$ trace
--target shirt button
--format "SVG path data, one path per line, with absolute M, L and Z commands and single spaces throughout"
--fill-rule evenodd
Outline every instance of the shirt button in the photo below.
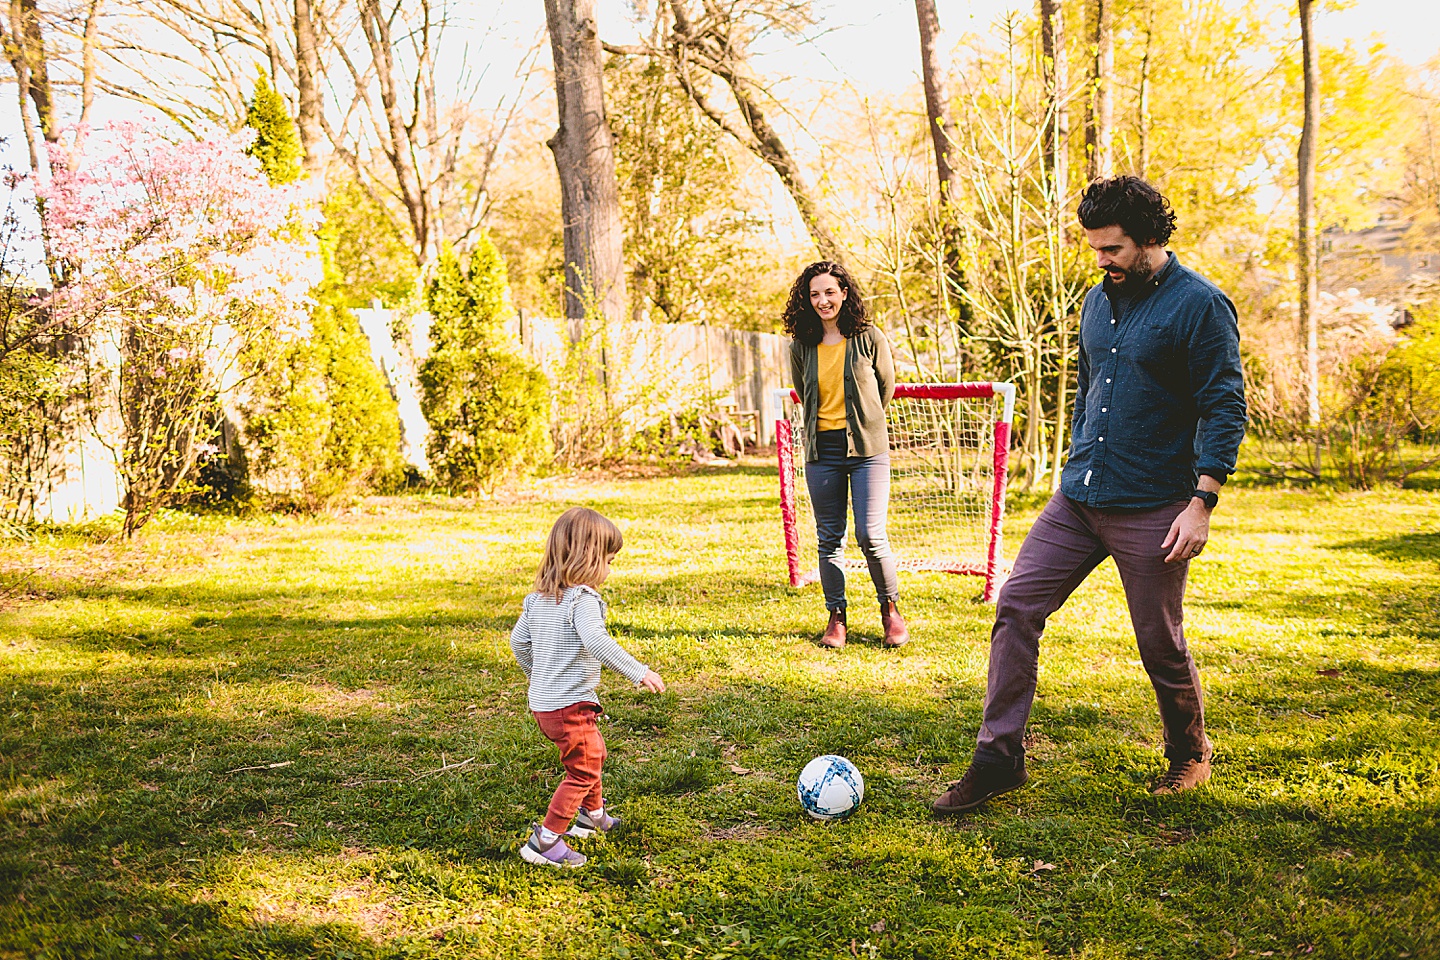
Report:
M 1112 325 L 1115 325 L 1117 321 L 1116 320 L 1112 318 L 1112 322 L 1111 320 Z
M 1108 412 L 1108 408 L 1106 407 L 1102 407 L 1102 413 Z
M 1106 378 L 1105 382 L 1108 384 L 1112 382 L 1111 378 Z
M 1116 348 L 1112 348 L 1111 350 L 1112 354 L 1116 353 L 1117 352 Z
M 1104 437 L 1102 436 L 1098 438 L 1098 442 L 1102 442 L 1104 441 Z

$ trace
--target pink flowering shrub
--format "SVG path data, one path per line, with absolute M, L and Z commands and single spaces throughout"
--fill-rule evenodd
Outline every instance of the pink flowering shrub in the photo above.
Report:
M 317 244 L 318 206 L 307 184 L 270 185 L 256 160 L 244 154 L 254 130 L 203 141 L 170 142 L 139 123 L 116 123 L 86 136 L 84 157 L 54 151 L 52 182 L 39 190 L 51 254 L 62 262 L 65 281 L 51 294 L 45 307 L 73 329 L 90 330 L 94 344 L 109 343 L 112 349 L 92 351 L 95 357 L 111 356 L 118 376 L 97 378 L 115 385 L 125 436 L 115 456 L 126 485 L 126 535 L 138 529 L 189 474 L 213 423 L 219 400 L 242 381 L 241 357 L 304 332 L 313 303 L 309 293 L 322 274 Z
M 311 304 L 308 294 L 321 275 L 314 233 L 320 214 L 306 183 L 270 186 L 257 161 L 243 152 L 255 137 L 252 129 L 212 140 L 171 143 L 136 122 L 109 125 L 86 138 L 86 157 L 55 150 L 53 181 L 40 190 L 52 253 L 73 268 L 70 282 L 56 293 L 51 308 L 92 322 L 111 317 L 112 311 L 161 305 L 170 322 L 204 325 L 263 310 L 276 333 L 294 333 L 302 328 Z

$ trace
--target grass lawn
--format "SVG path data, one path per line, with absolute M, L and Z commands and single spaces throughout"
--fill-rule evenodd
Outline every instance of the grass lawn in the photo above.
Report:
M 0 957 L 1040 957 L 1440 957 L 1440 492 L 1413 491 L 1339 495 L 1237 489 L 1224 495 L 1206 557 L 1192 567 L 1187 635 L 1199 661 L 1217 759 L 1211 785 L 1182 797 L 1150 798 L 1146 785 L 1162 771 L 1157 708 L 1136 653 L 1115 570 L 1107 562 L 1049 625 L 1031 734 L 1031 785 L 958 822 L 933 822 L 927 804 L 969 760 L 982 706 L 990 616 L 975 579 L 901 578 L 915 641 L 895 653 L 865 641 L 833 653 L 808 642 L 825 621 L 817 587 L 785 587 L 773 471 L 758 463 L 676 478 L 549 481 L 515 504 L 393 498 L 329 519 L 162 516 L 131 546 L 68 534 L 0 543 L 0 934 Z M 665 676 L 670 691 L 653 697 L 606 678 L 607 794 L 628 823 L 622 836 L 583 845 L 591 866 L 565 875 L 525 865 L 514 853 L 560 776 L 556 755 L 534 726 L 507 639 L 551 519 L 580 502 L 619 520 L 628 541 L 607 587 L 612 633 Z M 849 755 L 867 776 L 867 800 L 842 824 L 809 823 L 797 806 L 793 778 L 806 760 L 824 751 Z M 852 581 L 852 631 L 875 638 L 879 618 L 863 578 Z M 1015 507 L 1006 526 L 1010 556 L 1038 510 Z

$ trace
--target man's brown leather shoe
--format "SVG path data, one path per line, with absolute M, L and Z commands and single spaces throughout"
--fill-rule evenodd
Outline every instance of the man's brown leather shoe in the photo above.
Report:
M 885 647 L 898 647 L 908 642 L 909 638 L 908 628 L 898 608 L 898 603 L 892 601 L 881 604 L 881 620 L 884 633 L 883 642 Z
M 818 641 L 820 645 L 830 648 L 837 649 L 845 646 L 847 636 L 846 617 L 845 610 L 830 611 L 830 618 L 826 629 Z
M 932 803 L 932 811 L 939 815 L 949 815 L 965 813 L 978 807 L 988 800 L 1019 788 L 1027 782 L 1028 776 L 1022 759 L 1017 766 L 973 762 L 962 778 Z
M 1203 758 L 1189 757 L 1171 759 L 1168 771 L 1156 783 L 1151 791 L 1152 795 L 1160 796 L 1173 794 L 1192 789 L 1205 783 L 1211 777 L 1211 757 L 1207 756 Z

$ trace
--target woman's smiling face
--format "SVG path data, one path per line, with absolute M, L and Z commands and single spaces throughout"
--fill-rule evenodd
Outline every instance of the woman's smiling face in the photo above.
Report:
M 823 322 L 829 322 L 835 320 L 846 297 L 846 293 L 834 276 L 827 274 L 819 274 L 810 280 L 810 303 Z

